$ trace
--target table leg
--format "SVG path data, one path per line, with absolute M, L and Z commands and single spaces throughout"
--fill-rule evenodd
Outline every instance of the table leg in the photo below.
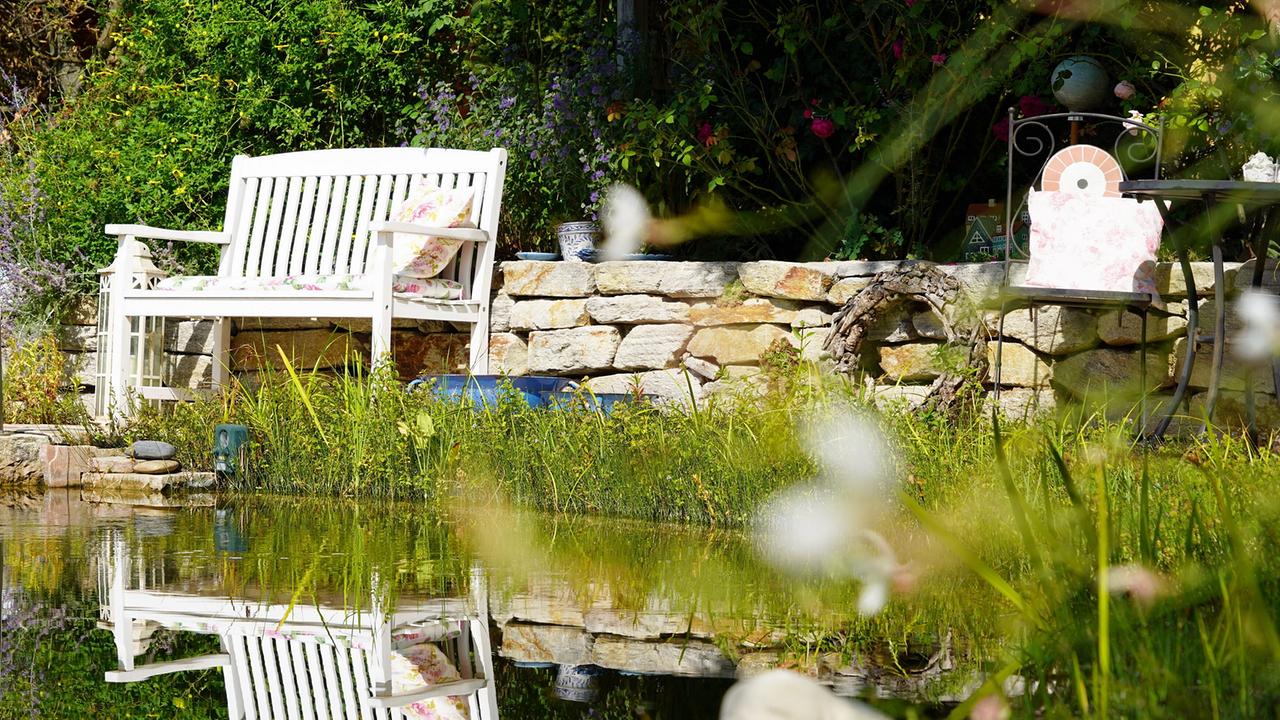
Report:
M 1220 378 L 1225 354 L 1225 284 L 1221 238 L 1215 230 L 1212 240 L 1212 257 L 1214 265 L 1215 289 L 1214 287 L 1215 313 L 1213 348 L 1208 393 L 1205 406 L 1204 422 L 1206 427 L 1212 420 L 1219 393 Z
M 1196 337 L 1198 325 L 1198 304 L 1199 300 L 1186 244 L 1173 232 L 1167 208 L 1163 201 L 1156 200 L 1156 205 L 1163 219 L 1165 230 L 1174 240 L 1187 291 L 1187 303 L 1186 354 L 1173 396 L 1164 414 L 1151 434 L 1152 439 L 1160 439 L 1167 430 L 1175 413 L 1184 400 L 1194 365 L 1196 354 Z

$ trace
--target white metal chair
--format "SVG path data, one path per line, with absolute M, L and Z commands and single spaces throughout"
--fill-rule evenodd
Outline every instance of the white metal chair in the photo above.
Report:
M 426 601 L 404 601 L 393 611 L 385 611 L 376 599 L 367 611 L 296 605 L 242 603 L 226 598 L 125 589 L 130 567 L 123 541 L 116 541 L 107 571 L 108 601 L 102 613 L 115 638 L 119 669 L 105 673 L 106 682 L 136 682 L 160 675 L 193 670 L 220 668 L 224 675 L 229 716 L 232 720 L 400 720 L 408 717 L 402 708 L 433 698 L 465 696 L 471 720 L 497 720 L 497 710 L 485 583 L 479 569 L 472 571 L 471 598 L 449 598 Z M 399 694 L 393 693 L 391 653 L 396 646 L 426 638 L 436 642 L 456 666 L 461 679 Z M 164 662 L 136 664 L 156 626 L 219 636 L 221 653 Z
M 131 332 L 131 323 L 145 328 L 144 318 L 183 317 L 215 318 L 213 384 L 222 385 L 228 375 L 229 317 L 304 317 L 371 318 L 374 362 L 390 352 L 393 317 L 471 323 L 470 371 L 487 374 L 490 293 L 506 161 L 506 150 L 475 151 L 413 148 L 379 148 L 306 151 L 257 157 L 237 156 L 233 161 L 222 232 L 172 230 L 139 225 L 106 225 L 105 232 L 119 238 L 112 285 L 103 297 L 110 310 L 99 313 L 105 345 L 100 382 L 108 385 L 109 401 L 99 405 L 125 411 L 130 390 L 152 400 L 185 400 L 186 392 L 147 385 L 141 369 L 146 332 Z M 458 254 L 438 277 L 462 285 L 458 299 L 432 299 L 393 292 L 392 245 L 394 233 L 429 235 L 463 241 Z M 218 272 L 203 289 L 158 290 L 158 278 L 137 272 L 138 243 L 144 240 L 212 243 L 221 246 Z M 390 214 L 417 183 L 449 189 L 473 188 L 472 227 L 437 228 L 387 221 Z M 354 276 L 342 289 L 256 290 L 253 281 L 300 277 Z

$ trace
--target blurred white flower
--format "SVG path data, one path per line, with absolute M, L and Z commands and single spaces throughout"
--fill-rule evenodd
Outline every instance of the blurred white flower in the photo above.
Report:
M 605 259 L 615 259 L 639 251 L 647 236 L 652 217 L 644 197 L 633 187 L 617 183 L 608 189 L 602 209 L 602 221 L 605 238 L 603 253 Z
M 888 720 L 886 716 L 864 705 L 840 698 L 812 679 L 793 671 L 777 669 L 769 671 L 737 683 L 725 694 L 720 707 L 719 720 Z
M 997 692 L 985 696 L 972 706 L 969 716 L 970 720 L 1008 720 L 1011 716 L 1011 709 L 1003 696 Z
M 873 616 L 879 613 L 885 606 L 889 599 L 889 587 L 887 579 L 875 578 L 873 579 L 864 579 L 862 588 L 858 597 L 857 608 L 859 613 L 864 616 Z
M 809 421 L 806 425 L 803 437 L 807 449 L 822 468 L 823 475 L 841 489 L 863 496 L 871 495 L 878 499 L 882 498 L 892 477 L 894 460 L 892 451 L 887 440 L 876 422 L 864 413 L 850 408 L 844 408 Z
M 1128 595 L 1136 604 L 1149 606 L 1166 591 L 1166 584 L 1163 578 L 1153 571 L 1138 563 L 1109 567 L 1107 574 L 1107 588 L 1113 594 Z
M 839 570 L 837 565 L 849 548 L 853 527 L 847 512 L 830 489 L 814 484 L 798 484 L 785 489 L 771 497 L 757 514 L 755 523 L 758 546 L 768 561 L 780 569 L 801 573 Z
M 1243 292 L 1237 302 L 1236 310 L 1242 326 L 1235 344 L 1236 352 L 1242 357 L 1253 360 L 1261 360 L 1271 358 L 1280 352 L 1280 298 L 1266 293 L 1255 291 Z

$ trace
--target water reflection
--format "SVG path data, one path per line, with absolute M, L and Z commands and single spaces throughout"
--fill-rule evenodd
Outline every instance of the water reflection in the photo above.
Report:
M 52 607 L 91 607 L 101 623 L 96 681 L 109 669 L 154 688 L 167 688 L 165 676 L 144 680 L 139 674 L 174 662 L 226 670 L 232 682 L 221 682 L 219 669 L 204 671 L 202 695 L 183 702 L 218 702 L 235 717 L 402 717 L 394 710 L 363 714 L 370 699 L 413 691 L 395 679 L 416 660 L 440 677 L 480 683 L 457 688 L 476 691 L 469 717 L 715 717 L 720 698 L 736 678 L 784 665 L 818 677 L 842 694 L 907 700 L 937 710 L 974 687 L 976 647 L 955 642 L 943 609 L 866 620 L 855 613 L 857 587 L 838 583 L 801 587 L 758 564 L 748 541 L 738 533 L 635 522 L 546 516 L 472 508 L 435 512 L 421 506 L 275 498 L 218 498 L 210 507 L 164 508 L 100 497 L 89 503 L 73 492 L 42 494 L 0 500 L 6 598 L 19 596 Z M 429 640 L 444 651 L 408 650 Z

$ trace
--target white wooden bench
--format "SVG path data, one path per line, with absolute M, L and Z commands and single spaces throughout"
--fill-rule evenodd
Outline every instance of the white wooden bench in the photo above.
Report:
M 106 361 L 111 406 L 124 413 L 131 392 L 149 399 L 183 399 L 180 390 L 139 386 L 140 333 L 130 333 L 131 319 L 154 317 L 215 318 L 213 383 L 220 387 L 228 378 L 231 317 L 369 318 L 372 323 L 371 357 L 376 364 L 390 353 L 392 318 L 407 318 L 471 324 L 469 368 L 475 374 L 487 374 L 490 293 L 506 160 L 506 150 L 475 151 L 413 148 L 379 148 L 306 151 L 257 157 L 237 156 L 233 161 L 222 232 L 172 230 L 139 225 L 106 225 L 105 232 L 120 238 L 114 266 L 117 278 L 135 278 L 136 243 L 147 240 L 213 243 L 221 246 L 217 277 L 220 288 L 161 290 L 135 282 L 113 282 L 109 297 Z M 462 249 L 438 277 L 461 284 L 461 299 L 441 300 L 392 293 L 392 233 L 426 234 L 463 240 Z M 389 216 L 419 180 L 443 188 L 473 188 L 473 228 L 435 228 L 387 221 Z M 348 289 L 307 290 L 255 289 L 255 280 L 353 275 L 358 281 Z

